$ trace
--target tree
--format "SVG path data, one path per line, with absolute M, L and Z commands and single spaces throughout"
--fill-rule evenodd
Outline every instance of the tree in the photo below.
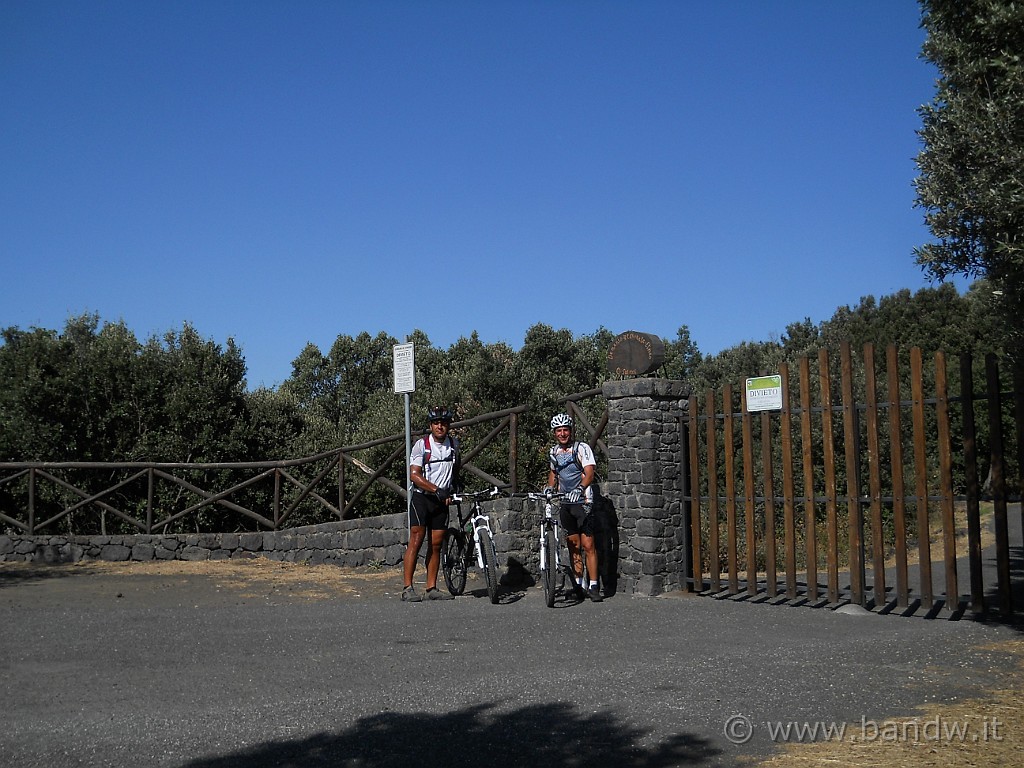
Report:
M 400 422 L 400 408 L 394 407 L 395 417 L 374 425 L 371 436 L 367 437 L 368 414 L 376 411 L 379 401 L 396 402 L 392 393 L 392 348 L 397 341 L 383 332 L 372 338 L 366 331 L 355 337 L 343 334 L 336 338 L 328 354 L 324 355 L 314 344 L 308 344 L 294 361 L 292 376 L 282 384 L 282 390 L 294 399 L 305 423 L 302 437 L 298 444 L 306 454 L 314 453 L 386 434 Z
M 669 378 L 679 379 L 692 383 L 697 369 L 703 359 L 696 343 L 692 340 L 688 326 L 684 325 L 678 328 L 676 340 L 663 340 L 665 344 L 665 375 Z
M 916 206 L 926 211 L 925 220 L 936 240 L 915 250 L 918 263 L 931 275 L 940 279 L 955 274 L 988 277 L 1010 340 L 1009 350 L 1020 360 L 1024 346 L 1019 318 L 1024 306 L 1024 134 L 1024 3 L 1007 0 L 921 0 L 924 27 L 928 34 L 922 57 L 936 66 L 940 74 L 932 103 L 921 106 L 923 151 L 917 156 Z
M 146 393 L 146 419 L 152 427 L 139 441 L 137 457 L 144 460 L 195 462 L 229 461 L 245 454 L 246 403 L 244 397 L 246 365 L 237 344 L 229 337 L 226 350 L 213 341 L 203 339 L 191 325 L 185 324 L 180 332 L 168 331 L 160 342 L 155 337 L 148 341 L 138 359 L 137 386 Z

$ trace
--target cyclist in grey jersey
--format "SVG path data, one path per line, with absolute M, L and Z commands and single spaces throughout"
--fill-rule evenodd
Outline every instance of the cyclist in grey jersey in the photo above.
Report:
M 583 503 L 592 503 L 590 486 L 583 483 L 585 473 L 581 462 L 585 460 L 581 455 L 591 450 L 588 445 L 578 444 L 575 449 L 571 445 L 564 450 L 559 446 L 552 448 L 549 457 L 550 469 L 555 473 L 559 492 L 569 494 L 574 489 L 579 488 L 583 490 Z
M 549 453 L 548 491 L 557 490 L 564 495 L 560 508 L 559 521 L 565 532 L 575 576 L 574 590 L 578 596 L 588 595 L 593 602 L 601 602 L 602 598 L 597 580 L 598 560 L 593 531 L 592 504 L 596 462 L 590 446 L 583 442 L 573 442 L 573 420 L 566 414 L 558 414 L 551 419 L 551 425 L 556 441 Z M 589 582 L 583 585 L 583 560 L 585 556 Z

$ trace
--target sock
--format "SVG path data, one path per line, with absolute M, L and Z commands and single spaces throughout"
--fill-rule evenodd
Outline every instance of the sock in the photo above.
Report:
M 589 583 L 589 588 L 592 589 L 596 589 L 598 586 L 598 582 L 595 580 L 591 580 Z

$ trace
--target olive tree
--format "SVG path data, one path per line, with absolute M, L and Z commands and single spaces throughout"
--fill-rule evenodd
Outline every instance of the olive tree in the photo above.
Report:
M 916 182 L 916 206 L 925 210 L 925 221 L 936 241 L 915 250 L 918 262 L 931 275 L 940 279 L 957 274 L 986 277 L 991 284 L 994 307 L 1005 320 L 1010 349 L 1019 359 L 1024 343 L 1019 319 L 1024 309 L 1024 61 L 1024 3 L 1007 0 L 921 0 L 922 24 L 928 35 L 921 55 L 940 71 L 933 100 L 919 109 L 923 124 L 919 132 L 924 147 L 916 159 L 920 174 Z

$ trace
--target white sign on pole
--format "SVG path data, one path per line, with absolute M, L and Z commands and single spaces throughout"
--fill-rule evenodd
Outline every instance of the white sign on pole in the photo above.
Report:
M 414 345 L 411 341 L 403 344 L 396 344 L 393 348 L 394 376 L 394 390 L 396 394 L 409 393 L 414 392 L 416 388 L 415 383 Z
M 746 403 L 748 412 L 782 409 L 782 381 L 780 375 L 771 375 L 746 379 Z

